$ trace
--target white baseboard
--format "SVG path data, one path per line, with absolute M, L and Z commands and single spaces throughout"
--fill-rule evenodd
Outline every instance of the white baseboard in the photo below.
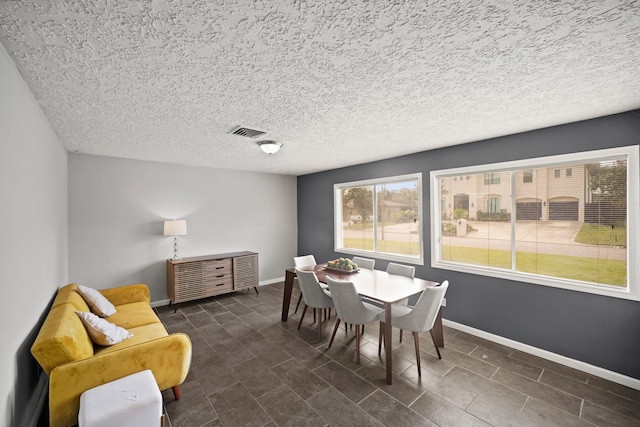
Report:
M 282 282 L 286 279 L 283 277 L 279 278 L 262 281 L 260 282 L 260 286 L 270 285 L 273 284 Z
M 563 365 L 567 366 L 616 383 L 638 390 L 640 390 L 640 380 L 615 372 L 577 360 L 573 359 L 535 347 L 516 341 L 486 332 L 472 327 L 455 322 L 443 319 L 443 325 L 510 347 Z
M 161 300 L 152 302 L 150 303 L 151 307 L 155 308 L 156 307 L 166 306 L 170 304 L 171 300 L 169 299 L 164 299 L 166 300 Z

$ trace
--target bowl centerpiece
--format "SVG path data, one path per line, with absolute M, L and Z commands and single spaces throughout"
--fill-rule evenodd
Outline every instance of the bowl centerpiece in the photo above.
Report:
M 347 258 L 339 258 L 334 260 L 328 261 L 326 265 L 326 269 L 349 273 L 359 271 L 358 265 L 351 260 Z

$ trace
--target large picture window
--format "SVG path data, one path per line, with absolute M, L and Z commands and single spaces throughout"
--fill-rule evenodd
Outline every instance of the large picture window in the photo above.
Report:
M 336 184 L 334 188 L 335 196 L 335 251 L 340 252 L 419 264 L 423 264 L 421 197 L 421 173 L 380 179 Z
M 447 269 L 640 300 L 638 263 L 630 261 L 638 259 L 639 223 L 638 146 L 614 149 L 431 172 L 432 236 L 432 267 Z M 455 179 L 461 175 L 470 176 L 469 180 Z

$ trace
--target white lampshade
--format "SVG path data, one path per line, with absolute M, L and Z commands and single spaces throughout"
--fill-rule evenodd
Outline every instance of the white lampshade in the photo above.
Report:
M 258 141 L 257 144 L 261 147 L 262 151 L 268 154 L 274 154 L 278 152 L 283 145 L 281 142 L 270 140 L 266 140 L 264 141 Z
M 176 236 L 187 235 L 187 231 L 186 220 L 166 220 L 164 223 L 164 236 Z

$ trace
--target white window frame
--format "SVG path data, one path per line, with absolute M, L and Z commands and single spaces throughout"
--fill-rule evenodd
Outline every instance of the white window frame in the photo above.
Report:
M 640 190 L 639 145 L 623 147 L 514 161 L 433 171 L 430 173 L 431 207 L 431 267 L 436 268 L 517 281 L 627 299 L 640 301 L 640 265 L 638 261 L 640 254 Z M 617 158 L 627 156 L 627 288 L 619 288 L 608 285 L 600 285 L 591 283 L 483 266 L 443 261 L 441 251 L 441 200 L 439 179 L 464 174 L 482 174 L 490 172 L 511 171 L 545 167 L 550 168 L 566 166 L 582 162 L 599 161 Z M 512 209 L 514 216 L 516 211 Z
M 424 265 L 423 215 L 422 208 L 423 204 L 422 173 L 411 174 L 350 182 L 334 184 L 334 248 L 335 252 L 400 262 L 418 265 Z M 342 189 L 350 187 L 356 187 L 373 186 L 401 182 L 411 181 L 417 179 L 418 193 L 417 213 L 418 219 L 419 255 L 415 256 L 410 255 L 394 254 L 383 252 L 354 249 L 341 247 L 342 239 L 342 218 L 343 218 L 341 193 Z M 374 228 L 377 227 L 377 194 L 374 190 L 373 198 L 374 218 Z

